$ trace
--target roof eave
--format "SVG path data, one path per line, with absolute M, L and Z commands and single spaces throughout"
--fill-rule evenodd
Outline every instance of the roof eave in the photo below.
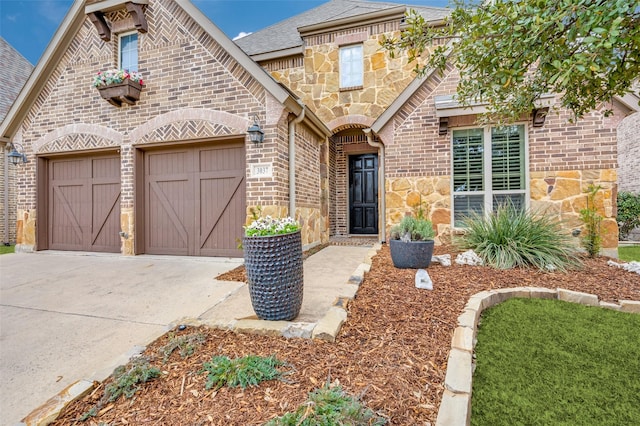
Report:
M 254 61 L 259 62 L 282 58 L 285 57 L 304 55 L 304 46 L 301 45 L 290 48 L 274 51 L 251 55 L 250 56 Z
M 301 35 L 308 36 L 320 33 L 325 32 L 329 29 L 337 30 L 351 27 L 356 23 L 361 24 L 365 22 L 369 24 L 386 20 L 397 17 L 404 17 L 406 10 L 406 6 L 398 6 L 360 15 L 323 22 L 315 24 L 298 27 L 298 30 Z
M 32 105 L 46 83 L 46 79 L 41 77 L 50 74 L 55 68 L 66 51 L 76 32 L 82 25 L 85 18 L 83 1 L 75 1 L 48 45 L 24 86 L 0 125 L 0 140 L 10 141 L 14 136 Z

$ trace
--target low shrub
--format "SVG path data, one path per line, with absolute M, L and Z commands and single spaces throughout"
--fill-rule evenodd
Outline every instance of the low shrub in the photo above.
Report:
M 371 410 L 367 408 L 356 398 L 345 393 L 340 386 L 331 386 L 327 385 L 310 393 L 307 402 L 300 406 L 295 412 L 286 414 L 267 423 L 266 426 L 300 426 L 333 425 L 372 426 L 386 425 L 386 419 L 378 416 Z
M 628 192 L 620 191 L 617 196 L 617 222 L 618 222 L 620 238 L 625 239 L 632 230 L 637 227 L 640 227 L 640 194 L 635 194 Z
M 463 219 L 463 227 L 467 229 L 463 235 L 455 238 L 454 243 L 462 249 L 473 249 L 483 260 L 488 265 L 501 269 L 508 269 L 516 267 L 536 267 L 542 270 L 566 270 L 580 266 L 576 250 L 572 244 L 570 235 L 563 231 L 560 222 L 546 215 L 519 208 L 511 203 L 504 203 L 488 216 L 475 212 Z
M 186 358 L 190 356 L 194 353 L 196 348 L 204 343 L 205 339 L 203 333 L 196 333 L 179 336 L 177 336 L 171 331 L 168 335 L 168 343 L 159 349 L 159 353 L 163 356 L 163 362 L 166 363 L 171 355 L 175 350 L 179 350 L 179 353 L 182 358 Z
M 581 243 L 583 247 L 592 258 L 599 254 L 602 243 L 602 229 L 601 227 L 603 216 L 599 214 L 595 203 L 595 199 L 598 191 L 602 189 L 600 186 L 590 185 L 587 189 L 587 204 L 585 208 L 580 210 L 580 219 L 585 225 L 585 231 L 581 239 Z
M 285 364 L 274 356 L 268 357 L 263 357 L 252 355 L 239 358 L 231 359 L 226 356 L 214 356 L 210 362 L 205 363 L 202 372 L 208 372 L 207 381 L 205 385 L 206 389 L 216 388 L 217 389 L 224 386 L 245 388 L 249 386 L 255 386 L 264 381 L 273 380 L 281 377 L 283 373 L 277 369 Z

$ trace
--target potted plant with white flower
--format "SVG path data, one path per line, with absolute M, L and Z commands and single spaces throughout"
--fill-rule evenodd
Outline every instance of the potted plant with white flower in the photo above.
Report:
M 292 217 L 280 218 L 274 218 L 270 216 L 256 218 L 250 225 L 245 227 L 245 235 L 242 242 L 249 290 L 253 308 L 258 317 L 265 320 L 291 320 L 298 316 L 302 304 L 303 290 L 303 272 L 302 249 L 300 226 Z
M 144 84 L 141 73 L 132 71 L 115 69 L 102 72 L 98 72 L 94 78 L 92 84 L 99 92 L 102 98 L 106 100 L 113 105 L 118 107 L 125 103 L 133 105 L 139 100 L 141 91 Z

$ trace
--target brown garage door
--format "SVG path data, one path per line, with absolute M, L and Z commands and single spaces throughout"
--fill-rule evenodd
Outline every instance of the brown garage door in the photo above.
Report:
M 112 155 L 96 155 L 96 156 L 49 160 L 48 169 L 48 221 L 49 225 L 48 234 L 49 248 L 59 250 L 110 252 L 120 252 L 120 157 Z
M 144 153 L 145 181 L 145 216 L 145 252 L 149 254 L 160 254 L 206 256 L 242 256 L 242 251 L 237 247 L 246 215 L 245 198 L 245 156 L 243 143 L 219 143 L 215 145 L 197 146 L 187 146 Z

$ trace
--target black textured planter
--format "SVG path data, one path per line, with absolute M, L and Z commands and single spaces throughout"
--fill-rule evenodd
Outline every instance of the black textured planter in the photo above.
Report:
M 433 253 L 434 245 L 434 241 L 416 241 L 404 242 L 400 240 L 392 240 L 390 242 L 390 250 L 393 263 L 396 268 L 409 268 L 414 269 L 427 268 L 430 264 Z
M 299 314 L 303 297 L 303 268 L 301 234 L 299 230 L 294 233 L 272 236 L 243 237 L 243 243 L 244 257 L 250 295 L 253 308 L 258 317 L 265 320 L 292 320 Z

